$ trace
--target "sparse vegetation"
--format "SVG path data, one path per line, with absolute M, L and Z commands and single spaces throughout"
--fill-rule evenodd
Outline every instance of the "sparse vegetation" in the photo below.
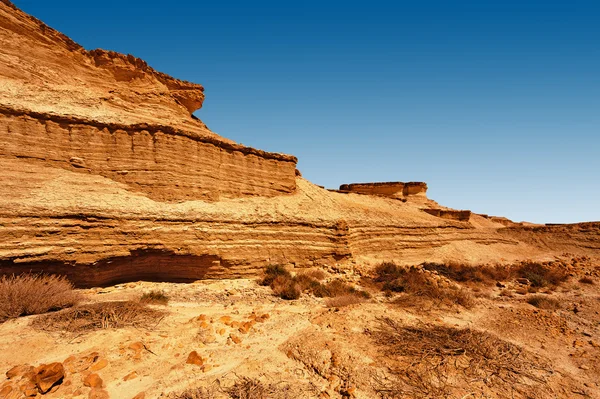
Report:
M 127 327 L 131 326 L 141 328 L 147 328 L 158 324 L 165 312 L 152 309 L 136 301 L 115 301 L 111 302 L 102 302 L 82 305 L 36 318 L 31 325 L 40 329 L 51 331 L 85 332 L 102 329 L 119 328 Z
M 207 387 L 201 387 L 188 389 L 180 393 L 176 393 L 169 395 L 169 399 L 209 399 L 218 398 L 241 399 L 263 399 L 267 398 L 280 399 L 292 399 L 300 396 L 287 384 L 280 383 L 276 384 L 266 384 L 257 379 L 243 376 L 238 376 L 231 386 L 223 387 L 216 382 Z
M 261 285 L 269 285 L 272 289 L 275 295 L 287 300 L 292 300 L 300 298 L 301 294 L 304 292 L 312 294 L 318 297 L 326 297 L 330 298 L 339 296 L 352 295 L 363 298 L 369 298 L 370 296 L 367 291 L 360 290 L 340 280 L 333 280 L 326 283 L 322 283 L 308 273 L 303 273 L 293 276 L 281 266 L 269 266 L 265 271 L 265 276 L 261 282 Z
M 542 309 L 551 310 L 555 310 L 560 308 L 560 303 L 557 299 L 544 295 L 534 295 L 527 298 L 527 303 L 528 303 L 538 308 Z
M 355 295 L 346 294 L 348 295 L 344 295 L 332 298 L 329 298 L 325 301 L 325 305 L 330 308 L 339 308 L 348 306 L 363 302 L 363 299 Z
M 275 295 L 283 299 L 290 300 L 294 300 L 300 298 L 301 294 L 301 290 L 300 286 L 296 280 L 290 276 L 277 276 L 270 285 Z
M 291 274 L 281 265 L 270 265 L 265 268 L 264 274 L 264 278 L 261 280 L 260 285 L 265 286 L 270 286 L 274 281 L 278 277 L 291 278 Z
M 167 305 L 168 304 L 169 298 L 163 291 L 155 290 L 151 291 L 143 294 L 140 299 L 140 302 L 150 304 Z
M 73 289 L 73 285 L 65 277 L 53 275 L 31 274 L 22 274 L 20 275 L 2 276 L 0 279 L 0 322 L 4 322 L 8 319 L 22 316 L 38 314 L 54 311 L 73 306 L 80 301 L 80 295 Z
M 479 265 L 475 266 L 471 265 L 454 262 L 444 263 L 430 263 L 426 262 L 421 265 L 425 270 L 434 271 L 447 278 L 461 283 L 472 282 L 488 284 L 492 284 L 497 281 L 501 281 L 511 278 L 511 273 L 510 268 L 505 266 L 497 265 L 492 266 L 488 265 Z
M 555 286 L 567 280 L 569 276 L 564 269 L 557 264 L 544 264 L 537 262 L 528 261 L 520 264 L 516 270 L 516 273 L 518 277 L 527 279 L 531 286 L 539 288 L 549 286 Z
M 455 328 L 441 325 L 423 324 L 411 327 L 387 318 L 380 320 L 380 328 L 371 334 L 391 363 L 392 377 L 378 379 L 375 384 L 375 388 L 383 398 L 440 398 L 459 397 L 489 395 L 490 390 L 509 397 L 519 394 L 529 398 L 544 397 L 552 392 L 546 383 L 546 377 L 552 373 L 549 363 L 517 346 L 487 333 L 467 328 Z
M 376 267 L 374 281 L 379 284 L 384 292 L 402 292 L 409 295 L 397 298 L 395 302 L 404 306 L 408 305 L 417 304 L 412 298 L 422 298 L 437 301 L 441 303 L 454 304 L 467 308 L 474 307 L 475 301 L 470 292 L 462 288 L 456 287 L 442 287 L 436 282 L 432 280 L 427 271 L 418 267 L 413 266 L 409 267 L 402 267 L 390 262 L 386 262 Z
M 300 272 L 298 276 L 300 276 L 304 275 L 309 277 L 315 280 L 320 281 L 324 280 L 327 276 L 327 275 L 323 270 L 316 268 L 310 268 L 312 269 L 305 270 L 301 272 Z

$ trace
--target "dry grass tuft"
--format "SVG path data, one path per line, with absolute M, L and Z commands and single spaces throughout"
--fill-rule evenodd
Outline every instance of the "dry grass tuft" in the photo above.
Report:
M 364 299 L 359 297 L 355 295 L 348 294 L 332 298 L 328 298 L 325 302 L 325 306 L 329 308 L 339 308 L 348 306 L 360 303 L 364 301 Z
M 173 393 L 168 396 L 169 399 L 214 399 L 219 398 L 242 399 L 294 399 L 303 396 L 296 392 L 287 384 L 282 383 L 272 384 L 266 384 L 257 379 L 241 376 L 236 376 L 236 379 L 231 386 L 226 387 L 222 387 L 219 379 L 206 387 L 191 388 L 179 393 Z
M 0 279 L 0 322 L 4 322 L 8 319 L 27 315 L 31 315 L 45 313 L 49 311 L 55 311 L 75 305 L 81 300 L 80 295 L 73 289 L 73 285 L 64 276 L 35 274 L 23 274 L 19 275 L 3 276 Z
M 549 297 L 545 295 L 534 295 L 527 298 L 527 303 L 528 303 L 536 307 L 541 309 L 552 310 L 556 310 L 560 308 L 560 303 L 557 299 Z
M 130 327 L 147 328 L 156 325 L 162 318 L 164 312 L 149 308 L 144 304 L 132 301 L 115 301 L 81 305 L 73 308 L 40 317 L 34 320 L 32 325 L 40 329 L 50 331 L 85 332 L 102 329 Z
M 169 301 L 169 297 L 162 291 L 157 290 L 153 290 L 143 294 L 140 299 L 140 303 L 154 304 L 163 305 L 167 305 Z
M 223 390 L 232 399 L 263 399 L 267 398 L 280 399 L 290 399 L 298 397 L 298 393 L 293 390 L 288 384 L 281 383 L 275 384 L 263 384 L 260 380 L 243 376 L 237 378 L 233 385 Z
M 299 277 L 303 275 L 315 280 L 320 281 L 324 280 L 327 276 L 327 272 L 326 274 L 323 270 L 317 268 L 313 268 L 300 272 Z
M 218 396 L 217 390 L 212 387 L 200 387 L 198 388 L 191 388 L 187 389 L 183 392 L 170 394 L 168 397 L 170 399 L 216 399 Z
M 552 372 L 550 364 L 537 356 L 515 345 L 487 333 L 467 328 L 456 328 L 445 326 L 426 324 L 415 326 L 407 326 L 387 318 L 381 319 L 379 328 L 371 334 L 391 364 L 392 376 L 376 380 L 375 388 L 383 398 L 433 398 L 468 397 L 470 392 L 475 397 L 488 397 L 491 392 L 507 397 L 543 398 L 552 393 L 545 380 Z

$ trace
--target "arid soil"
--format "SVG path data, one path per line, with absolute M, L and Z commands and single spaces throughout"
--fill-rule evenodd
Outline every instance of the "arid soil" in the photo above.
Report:
M 438 398 L 550 398 L 599 397 L 600 357 L 600 263 L 590 259 L 568 263 L 569 278 L 554 288 L 533 289 L 524 281 L 506 280 L 493 285 L 470 282 L 459 284 L 474 301 L 467 307 L 441 301 L 431 301 L 405 293 L 383 293 L 357 270 L 328 270 L 327 279 L 341 279 L 369 291 L 373 297 L 354 303 L 334 302 L 306 294 L 297 300 L 287 301 L 274 296 L 270 288 L 261 286 L 251 279 L 204 281 L 188 284 L 138 282 L 81 291 L 89 304 L 131 300 L 137 302 L 143 293 L 159 290 L 169 297 L 168 305 L 147 305 L 160 313 L 136 325 L 120 328 L 62 331 L 54 323 L 65 311 L 10 320 L 0 326 L 0 371 L 8 371 L 17 366 L 62 363 L 65 377 L 43 396 L 50 398 L 92 397 L 130 398 L 239 397 L 310 398 Z M 23 398 L 19 390 L 28 381 L 17 376 L 0 383 L 0 398 Z M 259 384 L 266 396 L 236 396 L 230 392 L 244 381 Z M 539 308 L 527 302 L 536 295 L 556 300 L 550 308 Z M 429 274 L 441 284 L 457 285 L 436 273 Z M 408 349 L 398 345 L 397 339 L 411 345 Z M 198 396 L 182 396 L 192 388 Z

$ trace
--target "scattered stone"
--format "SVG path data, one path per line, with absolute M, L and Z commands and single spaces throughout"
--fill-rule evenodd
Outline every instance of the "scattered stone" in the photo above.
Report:
M 43 364 L 34 369 L 34 380 L 41 394 L 48 392 L 55 384 L 61 384 L 64 377 L 64 368 L 62 363 L 55 362 L 50 364 Z
M 187 364 L 192 364 L 200 366 L 202 366 L 204 362 L 203 358 L 195 351 L 192 351 L 188 356 L 187 360 L 186 361 Z
M 234 334 L 230 334 L 229 338 L 232 339 L 230 340 L 236 344 L 240 344 L 242 341 L 242 339 L 238 336 Z
M 110 398 L 108 392 L 102 389 L 98 388 L 94 388 L 89 392 L 88 399 L 108 399 Z
M 25 377 L 29 375 L 29 376 L 33 374 L 34 367 L 26 364 L 27 365 L 21 365 L 15 366 L 6 372 L 6 376 L 8 379 L 12 379 L 16 377 Z
M 126 375 L 123 379 L 123 381 L 128 381 L 137 377 L 138 375 L 136 371 L 134 371 Z
M 91 371 L 98 371 L 104 368 L 108 365 L 108 361 L 105 359 L 100 359 L 100 360 L 93 364 L 90 368 Z
M 91 373 L 84 378 L 83 382 L 84 386 L 86 386 L 94 388 L 101 388 L 103 384 L 103 382 L 99 375 L 95 373 Z

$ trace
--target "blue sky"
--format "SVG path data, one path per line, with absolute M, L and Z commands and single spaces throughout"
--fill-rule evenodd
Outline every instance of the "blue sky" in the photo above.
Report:
M 426 181 L 429 186 L 429 196 L 445 206 L 536 222 L 574 222 L 600 219 L 600 2 L 588 1 L 401 1 L 391 2 L 315 1 L 289 2 L 191 1 L 154 2 L 141 0 L 89 2 L 70 0 L 13 0 L 16 5 L 89 48 L 105 48 L 141 57 L 157 70 L 205 85 L 206 103 L 197 114 L 213 131 L 249 146 L 296 155 L 303 175 L 316 184 L 335 188 L 343 183 L 374 181 Z

